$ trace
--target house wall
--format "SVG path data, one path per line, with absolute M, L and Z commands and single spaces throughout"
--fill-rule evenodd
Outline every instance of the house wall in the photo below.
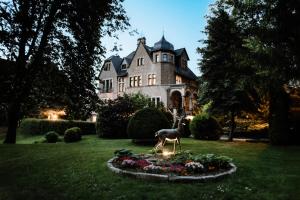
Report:
M 148 84 L 148 74 L 156 74 L 156 84 L 161 84 L 161 78 L 160 63 L 153 63 L 146 50 L 143 44 L 141 43 L 140 43 L 137 48 L 136 53 L 129 67 L 128 72 L 128 81 L 127 87 L 129 87 L 129 77 L 132 76 L 142 76 L 142 86 L 147 86 Z M 138 58 L 144 58 L 144 65 L 142 66 L 137 66 L 137 62 Z
M 117 74 L 113 65 L 112 62 L 110 62 L 111 64 L 110 70 L 108 71 L 104 71 L 103 68 L 100 74 L 100 77 L 99 77 L 101 81 L 109 79 L 112 79 L 112 92 L 110 93 L 103 93 L 100 89 L 99 98 L 104 99 L 113 99 L 117 98 L 118 93 L 117 88 Z M 101 83 L 100 82 L 100 87 L 101 89 L 103 88 L 103 84 Z M 103 63 L 106 64 L 107 62 Z

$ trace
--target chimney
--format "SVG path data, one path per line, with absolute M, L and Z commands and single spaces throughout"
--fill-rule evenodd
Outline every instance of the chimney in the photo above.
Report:
M 140 37 L 142 38 L 138 38 L 137 40 L 137 44 L 138 46 L 141 42 L 144 46 L 146 43 L 146 38 L 144 37 Z

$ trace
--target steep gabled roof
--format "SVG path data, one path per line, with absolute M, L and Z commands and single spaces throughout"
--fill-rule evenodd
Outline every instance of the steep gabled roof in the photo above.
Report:
M 109 61 L 113 63 L 112 64 L 118 76 L 120 72 L 121 74 L 121 66 L 123 59 L 118 56 L 111 56 L 105 60 L 104 64 Z
M 181 49 L 176 49 L 175 51 L 175 55 L 178 56 L 180 56 L 184 53 L 186 53 L 188 60 L 190 60 L 186 50 L 185 48 L 179 48 Z
M 197 80 L 197 76 L 187 67 L 183 69 L 182 67 L 178 66 L 176 66 L 175 69 L 175 73 L 189 79 L 193 80 Z

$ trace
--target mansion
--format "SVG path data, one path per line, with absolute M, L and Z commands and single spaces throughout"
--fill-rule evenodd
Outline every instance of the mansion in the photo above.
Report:
M 153 47 L 147 46 L 145 37 L 137 39 L 137 49 L 131 53 L 127 57 L 122 58 L 118 56 L 112 56 L 105 60 L 100 73 L 100 86 L 99 97 L 103 100 L 114 99 L 126 93 L 135 93 L 139 92 L 150 97 L 155 104 L 162 102 L 170 111 L 174 112 L 184 110 L 188 114 L 192 113 L 197 99 L 197 76 L 189 69 L 188 64 L 189 58 L 185 48 L 175 49 L 173 45 L 166 40 L 164 36 L 163 36 L 160 41 L 156 42 Z

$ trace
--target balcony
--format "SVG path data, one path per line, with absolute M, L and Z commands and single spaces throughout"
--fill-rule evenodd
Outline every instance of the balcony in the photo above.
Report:
M 113 88 L 102 88 L 98 91 L 100 91 L 100 93 L 113 93 Z

